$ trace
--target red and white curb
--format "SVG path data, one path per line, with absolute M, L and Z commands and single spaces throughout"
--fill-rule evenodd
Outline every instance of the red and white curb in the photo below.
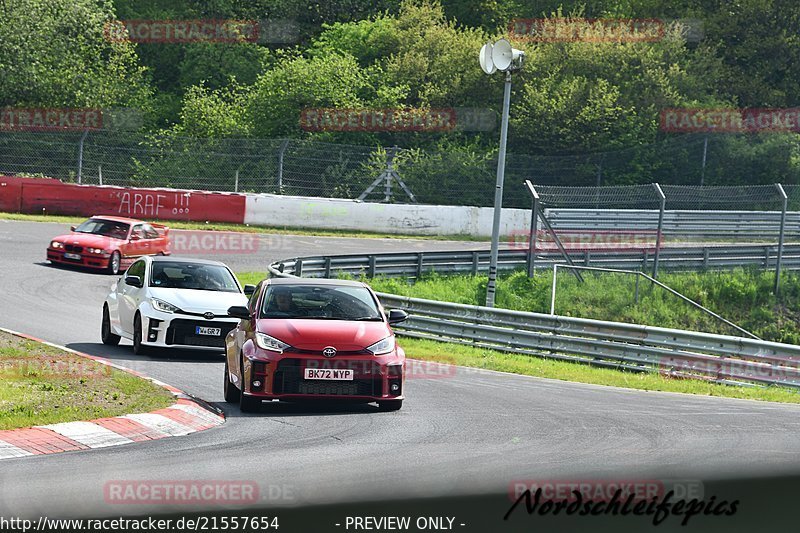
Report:
M 186 435 L 221 425 L 225 420 L 223 413 L 176 388 L 100 357 L 93 356 L 41 340 L 31 336 L 0 327 L 4 332 L 48 345 L 146 379 L 170 391 L 176 397 L 176 403 L 169 407 L 148 413 L 131 414 L 109 418 L 61 423 L 9 430 L 0 430 L 0 459 L 100 448 Z

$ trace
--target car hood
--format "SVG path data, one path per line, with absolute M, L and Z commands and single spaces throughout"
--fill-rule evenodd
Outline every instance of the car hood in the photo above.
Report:
M 109 249 L 114 249 L 120 245 L 123 241 L 106 236 L 84 233 L 72 233 L 70 234 L 60 235 L 50 240 L 70 244 L 76 244 L 80 246 L 89 247 Z
M 264 333 L 284 342 L 298 349 L 309 350 L 321 350 L 326 347 L 332 346 L 341 351 L 353 351 L 363 349 L 385 338 L 391 334 L 386 322 L 330 320 L 323 320 L 306 318 L 294 319 L 272 319 L 262 319 L 258 321 L 258 331 Z
M 184 311 L 200 313 L 211 312 L 218 316 L 227 317 L 227 309 L 232 306 L 247 306 L 247 297 L 241 293 L 187 289 L 174 289 L 149 287 L 150 296 L 167 302 L 178 307 Z

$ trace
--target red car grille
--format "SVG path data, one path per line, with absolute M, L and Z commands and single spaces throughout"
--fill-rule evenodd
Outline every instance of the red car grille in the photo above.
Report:
M 273 394 L 308 394 L 338 396 L 382 396 L 382 381 L 379 373 L 380 369 L 379 365 L 373 361 L 368 364 L 372 378 L 358 377 L 360 370 L 356 370 L 355 378 L 351 381 L 304 380 L 303 375 L 302 359 L 283 359 L 279 363 L 273 377 Z M 359 361 L 358 369 L 362 369 L 364 365 Z
M 66 244 L 64 247 L 65 251 L 73 253 L 80 253 L 83 251 L 83 247 L 81 246 Z

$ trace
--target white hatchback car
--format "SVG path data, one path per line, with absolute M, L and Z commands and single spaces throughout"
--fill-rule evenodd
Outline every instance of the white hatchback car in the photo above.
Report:
M 131 340 L 135 354 L 143 354 L 153 348 L 182 348 L 223 351 L 226 336 L 239 322 L 227 315 L 229 307 L 247 305 L 248 296 L 254 287 L 249 285 L 242 288 L 228 267 L 221 262 L 182 258 L 155 256 L 145 256 L 134 262 L 112 288 L 104 303 L 101 333 L 102 342 L 107 345 L 117 345 L 122 337 Z

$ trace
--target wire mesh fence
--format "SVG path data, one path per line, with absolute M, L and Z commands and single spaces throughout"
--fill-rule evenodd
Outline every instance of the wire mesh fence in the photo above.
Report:
M 96 130 L 85 132 L 0 131 L 0 173 L 43 175 L 73 182 L 127 186 L 168 187 L 342 198 L 401 203 L 493 206 L 497 152 L 454 146 L 445 150 L 397 149 L 294 139 L 203 139 L 116 130 Z M 670 191 L 668 209 L 762 209 L 774 202 L 773 182 L 783 182 L 792 208 L 800 208 L 800 141 L 794 136 L 749 136 L 728 134 L 708 136 L 684 135 L 667 138 L 655 144 L 599 153 L 536 156 L 510 153 L 507 158 L 504 207 L 529 207 L 530 200 L 523 186 L 525 179 L 552 188 L 551 200 L 558 198 L 560 186 L 582 186 L 582 191 L 564 189 L 564 206 L 591 208 L 658 208 L 652 203 L 650 182 L 659 182 L 663 188 L 685 186 Z M 373 184 L 370 195 L 361 196 Z

